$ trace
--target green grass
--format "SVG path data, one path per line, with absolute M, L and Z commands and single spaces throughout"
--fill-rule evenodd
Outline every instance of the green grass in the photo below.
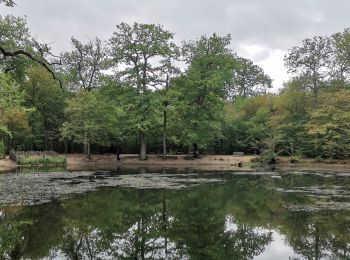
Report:
M 17 163 L 20 165 L 65 165 L 66 163 L 66 157 L 64 156 L 36 156 L 20 157 L 20 155 L 17 159 Z

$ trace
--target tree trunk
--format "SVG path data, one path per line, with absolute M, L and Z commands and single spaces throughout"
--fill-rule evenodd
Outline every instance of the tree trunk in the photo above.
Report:
M 194 158 L 198 158 L 198 146 L 196 142 L 194 142 L 193 145 L 193 156 Z
M 47 121 L 48 120 L 44 119 L 44 135 L 45 151 L 49 150 L 48 149 L 48 140 L 47 125 Z
M 166 159 L 167 151 L 166 138 L 166 134 L 167 120 L 167 116 L 166 105 L 164 110 L 163 117 L 163 159 Z
M 85 131 L 84 140 L 84 153 L 86 154 L 88 159 L 91 159 L 91 149 L 90 145 L 91 147 L 90 141 L 88 137 L 88 133 L 86 132 Z
M 220 142 L 220 152 L 222 156 L 223 154 L 223 140 L 221 137 Z
M 117 151 L 117 161 L 120 161 L 120 149 L 118 146 Z
M 139 159 L 141 160 L 145 160 L 147 159 L 146 148 L 146 144 L 145 133 L 141 131 L 140 132 L 140 150 Z
M 90 159 L 91 159 L 91 145 L 89 141 L 87 144 L 87 158 Z

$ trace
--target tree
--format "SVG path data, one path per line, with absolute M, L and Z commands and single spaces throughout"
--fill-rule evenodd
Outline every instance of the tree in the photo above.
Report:
M 271 124 L 276 128 L 278 138 L 277 145 L 279 149 L 282 153 L 294 156 L 311 155 L 313 152 L 312 144 L 310 144 L 310 137 L 308 134 L 305 126 L 309 120 L 309 113 L 312 106 L 312 98 L 309 93 L 302 91 L 303 86 L 301 82 L 296 79 L 288 82 L 278 95 L 274 98 L 273 103 L 275 110 L 270 120 Z
M 4 136 L 11 138 L 13 133 L 16 122 L 20 122 L 20 126 L 27 126 L 26 110 L 22 105 L 24 101 L 24 93 L 20 90 L 18 85 L 7 75 L 3 73 L 0 73 L 0 131 L 2 134 L 2 139 L 4 139 Z
M 311 39 L 306 39 L 302 41 L 302 46 L 296 46 L 289 50 L 287 54 L 284 59 L 285 61 L 285 65 L 288 69 L 288 71 L 299 76 L 301 76 L 307 79 L 307 83 L 305 87 L 309 89 L 316 95 L 318 94 L 321 86 L 324 80 L 327 75 L 327 70 L 326 70 L 330 55 L 330 39 L 327 37 L 315 37 Z
M 179 120 L 176 124 L 176 129 L 182 129 L 175 134 L 175 138 L 187 146 L 193 145 L 193 155 L 197 157 L 198 144 L 205 148 L 211 141 L 221 135 L 220 120 L 225 98 L 226 88 L 232 81 L 232 70 L 235 63 L 234 57 L 230 53 L 227 46 L 230 42 L 230 36 L 220 37 L 214 34 L 210 37 L 203 36 L 195 42 L 185 43 L 184 46 L 185 59 L 191 63 L 185 74 L 176 81 L 177 109 L 178 113 L 177 116 Z
M 0 51 L 2 47 L 5 50 L 22 50 L 26 52 L 32 52 L 33 43 L 32 38 L 26 24 L 26 20 L 22 18 L 10 15 L 5 16 L 0 16 Z M 10 73 L 15 78 L 19 80 L 23 80 L 26 68 L 29 64 L 29 60 L 23 56 L 7 56 L 1 51 L 1 60 L 0 67 L 2 71 L 6 73 Z
M 232 98 L 239 96 L 243 97 L 261 95 L 266 93 L 267 89 L 272 88 L 272 81 L 270 77 L 264 73 L 262 68 L 254 64 L 251 60 L 239 57 L 236 57 L 238 64 L 234 69 L 233 72 L 234 83 L 232 87 L 228 91 L 228 96 Z
M 167 153 L 167 139 L 168 113 L 169 107 L 172 103 L 172 97 L 171 90 L 172 84 L 176 76 L 180 75 L 180 71 L 179 68 L 178 68 L 173 65 L 173 61 L 171 59 L 167 59 L 162 62 L 161 70 L 160 73 L 160 77 L 162 78 L 161 82 L 164 83 L 164 86 L 162 90 L 161 89 L 161 94 L 163 98 L 163 106 L 164 104 L 163 113 L 163 124 L 162 128 L 163 136 L 162 144 L 163 148 L 163 159 L 166 159 Z
M 308 132 L 313 138 L 312 140 L 316 148 L 319 155 L 330 158 L 337 158 L 347 156 L 350 152 L 350 106 L 349 102 L 350 94 L 349 90 L 343 89 L 335 92 L 326 92 L 321 94 L 318 99 L 318 105 L 311 113 L 311 118 L 307 125 Z
M 271 115 L 271 103 L 272 96 L 264 95 L 262 96 L 250 97 L 244 98 L 240 97 L 235 99 L 233 103 L 227 103 L 225 112 L 224 113 L 223 127 L 224 133 L 223 137 L 226 142 L 229 143 L 230 154 L 233 151 L 241 151 L 249 153 L 260 153 L 268 148 L 266 141 L 271 139 L 272 132 L 269 123 Z
M 56 75 L 54 71 L 54 66 L 60 64 L 59 58 L 53 55 L 48 45 L 39 43 L 31 36 L 29 30 L 26 25 L 26 19 L 21 18 L 10 15 L 5 16 L 0 16 L 0 58 L 1 62 L 0 66 L 0 70 L 7 73 L 11 72 L 17 79 L 24 80 L 24 72 L 29 61 L 39 64 L 45 68 L 51 75 L 54 79 L 58 81 L 62 88 L 62 83 Z M 7 1 L 5 2 L 9 3 L 12 1 Z
M 350 28 L 346 28 L 343 32 L 335 34 L 331 36 L 331 54 L 330 71 L 330 75 L 333 80 L 339 80 L 345 83 L 349 83 L 350 79 Z
M 62 91 L 56 81 L 54 81 L 47 71 L 40 66 L 36 65 L 27 70 L 27 80 L 21 85 L 26 94 L 25 101 L 26 99 L 26 105 L 35 109 L 30 115 L 29 119 L 32 130 L 30 143 L 33 150 L 34 144 L 38 148 L 49 150 L 53 150 L 53 142 L 59 140 L 60 135 L 59 130 L 64 120 L 64 111 L 65 101 L 68 93 Z M 43 146 L 38 145 L 38 143 L 43 143 Z
M 111 54 L 113 63 L 116 69 L 116 78 L 121 81 L 126 83 L 136 88 L 138 96 L 134 102 L 140 102 L 147 103 L 134 106 L 140 109 L 148 109 L 143 111 L 137 110 L 140 114 L 138 122 L 136 124 L 139 131 L 140 145 L 140 160 L 146 160 L 146 137 L 145 135 L 150 128 L 150 122 L 149 117 L 153 115 L 152 107 L 146 105 L 149 100 L 147 96 L 151 94 L 152 89 L 159 87 L 159 79 L 156 75 L 156 72 L 159 71 L 159 61 L 172 57 L 176 47 L 172 42 L 173 34 L 166 30 L 161 25 L 149 24 L 142 24 L 136 23 L 130 25 L 123 23 L 117 26 L 117 31 L 113 35 L 110 41 Z
M 103 74 L 103 70 L 107 68 L 107 51 L 103 42 L 99 38 L 95 38 L 95 39 L 85 44 L 82 43 L 73 37 L 71 39 L 73 49 L 71 52 L 67 52 L 62 54 L 63 64 L 64 70 L 67 75 L 67 82 L 70 89 L 75 91 L 80 90 L 90 91 L 99 87 L 101 82 L 101 78 Z
M 107 101 L 96 92 L 88 92 L 80 91 L 69 101 L 66 110 L 66 119 L 61 128 L 61 135 L 63 140 L 72 140 L 75 142 L 83 144 L 88 148 L 86 150 L 87 158 L 91 158 L 91 144 L 108 145 L 112 135 L 113 136 L 117 131 L 118 114 L 122 112 L 114 105 Z

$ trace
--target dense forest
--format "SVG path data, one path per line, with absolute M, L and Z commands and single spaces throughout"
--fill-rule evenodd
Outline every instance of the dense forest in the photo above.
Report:
M 146 153 L 192 153 L 195 157 L 201 154 L 231 154 L 238 151 L 253 154 L 288 155 L 298 157 L 343 158 L 350 154 L 350 29 L 328 36 L 319 36 L 302 41 L 299 45 L 291 48 L 285 56 L 285 65 L 292 76 L 277 93 L 271 93 L 272 80 L 262 69 L 250 60 L 239 56 L 230 47 L 232 39 L 229 35 L 205 35 L 193 40 L 186 40 L 179 44 L 174 41 L 174 33 L 157 24 L 118 24 L 106 42 L 98 38 L 83 42 L 72 36 L 71 49 L 54 56 L 49 45 L 40 43 L 29 31 L 25 18 L 8 15 L 0 17 L 0 147 L 2 154 L 13 150 L 53 150 L 59 152 L 85 152 L 89 157 L 91 153 L 119 152 L 124 153 L 140 153 L 140 159 L 146 159 Z

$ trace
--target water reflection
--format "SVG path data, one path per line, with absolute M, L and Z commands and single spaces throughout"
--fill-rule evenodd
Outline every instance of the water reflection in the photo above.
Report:
M 348 210 L 306 210 L 322 202 L 348 202 L 348 197 L 330 196 L 316 197 L 310 195 L 310 187 L 339 190 L 339 186 L 349 187 L 350 177 L 323 178 L 319 176 L 285 175 L 280 178 L 271 178 L 271 176 L 229 175 L 226 182 L 218 184 L 209 183 L 183 190 L 140 190 L 129 188 L 111 188 L 85 194 L 76 195 L 64 200 L 57 200 L 44 205 L 27 207 L 1 207 L 0 226 L 0 256 L 5 259 L 39 259 L 44 258 L 77 259 L 251 259 L 258 257 L 270 259 L 277 254 L 272 248 L 280 244 L 279 259 L 350 259 L 350 215 Z M 295 210 L 287 205 L 304 205 L 303 210 Z M 304 187 L 307 192 L 300 192 L 300 187 Z M 289 192 L 294 189 L 298 192 Z

